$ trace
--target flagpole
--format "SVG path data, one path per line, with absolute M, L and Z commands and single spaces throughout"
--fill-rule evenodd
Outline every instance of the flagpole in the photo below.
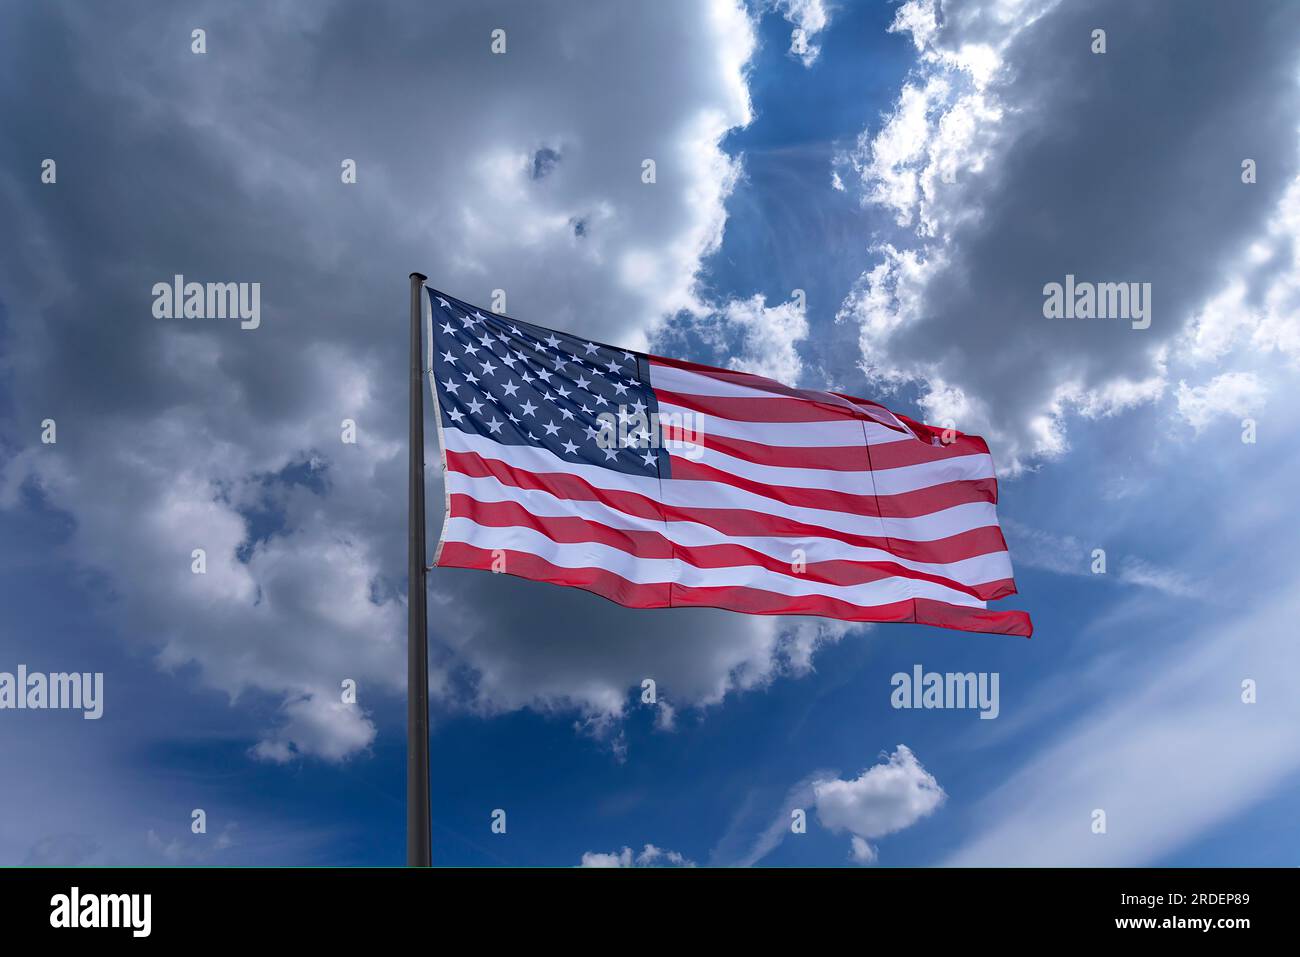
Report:
M 426 276 L 414 272 L 410 274 L 410 366 L 408 527 L 408 676 L 407 807 L 407 866 L 426 867 L 431 865 L 429 769 L 427 616 L 426 605 L 423 380 L 421 339 L 422 307 L 421 297 Z

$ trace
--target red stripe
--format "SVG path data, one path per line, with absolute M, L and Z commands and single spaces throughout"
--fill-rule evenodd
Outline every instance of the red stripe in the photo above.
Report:
M 771 466 L 846 471 L 864 471 L 903 467 L 975 454 L 983 454 L 986 450 L 966 436 L 959 437 L 951 444 L 935 446 L 915 439 L 869 445 L 865 443 L 846 446 L 794 447 L 776 446 L 710 433 L 706 430 L 689 430 L 677 425 L 661 425 L 664 438 L 712 449 L 742 460 Z
M 898 428 L 893 421 L 894 413 L 879 403 L 835 392 L 792 387 L 766 377 L 746 372 L 716 368 L 687 361 L 656 356 L 649 356 L 652 365 L 671 367 L 695 373 L 708 378 L 780 396 L 795 398 L 844 411 L 851 417 L 854 412 L 846 407 L 845 402 L 869 410 L 869 417 L 891 428 Z
M 890 537 L 855 534 L 739 508 L 685 508 L 664 504 L 637 493 L 596 488 L 577 476 L 564 473 L 536 473 L 514 468 L 501 461 L 449 450 L 445 454 L 447 469 L 473 477 L 493 477 L 507 485 L 527 489 L 544 491 L 563 499 L 596 502 L 633 516 L 667 521 L 694 521 L 735 536 L 823 537 L 856 545 L 881 549 L 908 560 L 934 564 L 944 564 L 1007 549 L 999 526 L 991 525 L 928 542 L 917 542 Z
M 797 575 L 791 572 L 792 564 L 739 544 L 689 546 L 677 545 L 659 532 L 618 529 L 577 516 L 556 517 L 535 515 L 516 502 L 480 502 L 467 495 L 458 493 L 450 497 L 450 516 L 467 518 L 485 527 L 528 527 L 559 543 L 596 542 L 613 547 L 639 558 L 654 559 L 679 558 L 699 568 L 721 568 L 748 565 L 827 584 L 849 586 L 898 577 L 936 583 L 988 601 L 1015 593 L 1014 580 L 1007 579 L 970 586 L 945 577 L 911 569 L 891 561 L 865 562 L 840 559 L 809 563 Z
M 438 566 L 490 570 L 498 556 L 502 557 L 508 574 L 531 580 L 581 588 L 625 606 L 637 608 L 684 607 L 712 607 L 752 614 L 776 615 L 799 614 L 868 622 L 911 622 L 967 631 L 1031 637 L 1032 627 L 1025 611 L 990 611 L 966 608 L 928 599 L 915 599 L 878 606 L 860 606 L 824 596 L 789 596 L 753 588 L 737 586 L 702 588 L 669 583 L 637 584 L 601 568 L 564 569 L 532 554 L 510 550 L 490 550 L 459 543 L 445 543 L 438 560 Z
M 994 479 L 950 481 L 907 492 L 885 495 L 845 493 L 837 490 L 766 484 L 682 457 L 672 456 L 671 471 L 673 480 L 699 480 L 723 483 L 794 506 L 886 518 L 910 518 L 926 515 L 959 505 L 980 502 L 996 502 Z

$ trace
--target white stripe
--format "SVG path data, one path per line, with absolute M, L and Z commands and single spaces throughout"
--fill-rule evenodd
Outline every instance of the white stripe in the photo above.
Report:
M 631 491 L 679 508 L 713 508 L 740 509 L 782 517 L 855 535 L 884 536 L 922 543 L 997 524 L 995 507 L 989 502 L 966 503 L 922 516 L 907 518 L 887 518 L 791 505 L 723 483 L 680 479 L 663 481 L 584 464 L 566 462 L 548 450 L 532 446 L 508 445 L 456 429 L 443 429 L 448 450 L 475 453 L 525 471 L 542 474 L 558 473 L 580 477 L 596 488 L 617 491 Z
M 466 495 L 481 503 L 512 502 L 541 518 L 577 517 L 621 530 L 655 532 L 677 545 L 685 547 L 738 544 L 783 562 L 791 561 L 793 549 L 803 549 L 807 563 L 837 560 L 864 562 L 892 562 L 910 570 L 940 576 L 970 586 L 1012 578 L 1012 569 L 1008 553 L 1004 550 L 949 563 L 929 563 L 905 559 L 881 549 L 853 545 L 834 539 L 804 536 L 738 536 L 724 533 L 702 523 L 686 521 L 661 521 L 627 514 L 597 502 L 563 499 L 543 490 L 523 489 L 503 483 L 494 477 L 472 477 L 451 471 L 446 477 L 449 492 Z
M 614 547 L 594 542 L 558 543 L 530 528 L 482 526 L 466 518 L 452 518 L 445 524 L 443 541 L 459 542 L 486 549 L 506 549 L 524 552 L 564 568 L 593 568 L 606 570 L 638 584 L 675 583 L 690 587 L 749 587 L 791 596 L 819 595 L 863 606 L 873 606 L 919 598 L 925 598 L 969 607 L 986 608 L 986 603 L 963 592 L 927 581 L 896 577 L 850 586 L 833 585 L 771 571 L 759 566 L 736 566 L 702 569 L 679 559 L 656 559 L 636 558 Z
M 849 494 L 890 495 L 913 491 L 949 482 L 994 478 L 994 471 L 991 456 L 987 454 L 971 454 L 875 471 L 845 471 L 764 465 L 737 458 L 715 449 L 704 447 L 698 459 L 669 448 L 670 456 L 699 462 L 717 469 L 768 485 L 831 490 Z M 867 464 L 865 448 L 862 461 Z
M 800 399 L 804 397 L 789 395 L 766 387 L 768 383 L 776 387 L 780 384 L 762 377 L 754 377 L 750 384 L 744 384 L 650 361 L 650 383 L 653 388 L 690 395 L 742 398 L 781 398 Z M 847 413 L 852 411 L 853 405 L 828 393 L 818 399 L 832 406 L 844 408 Z
M 875 445 L 898 441 L 920 441 L 909 433 L 903 434 L 872 421 L 847 419 L 840 421 L 790 422 L 751 422 L 732 420 L 661 401 L 659 405 L 660 424 L 671 424 L 691 430 L 700 429 L 705 437 L 711 434 L 767 445 L 775 448 L 790 447 L 835 447 Z
M 910 430 L 890 411 L 877 403 L 850 399 L 819 390 L 801 390 L 809 395 L 790 395 L 781 390 L 791 388 L 761 376 L 749 376 L 746 384 L 650 361 L 650 381 L 653 388 L 677 393 L 708 397 L 753 398 L 784 398 L 813 402 L 826 407 L 843 409 L 848 416 L 860 413 L 883 419 L 910 434 Z

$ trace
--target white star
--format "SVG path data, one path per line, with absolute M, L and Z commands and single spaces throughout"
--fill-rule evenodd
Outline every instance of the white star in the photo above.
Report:
M 594 440 L 598 434 L 597 430 L 589 425 L 585 430 L 586 432 L 587 438 Z
M 507 413 L 507 417 L 513 424 L 518 425 L 521 421 L 515 416 L 513 414 Z
M 516 336 L 522 336 L 521 332 L 515 324 L 510 327 L 511 332 Z
M 623 351 L 623 355 L 627 360 L 631 361 L 635 361 L 635 356 L 631 353 L 627 351 Z
M 489 361 L 480 363 L 484 375 L 491 375 L 496 371 L 497 367 Z
M 508 395 L 512 397 L 519 388 L 520 387 L 511 380 L 503 387 L 503 391 Z
M 442 297 L 437 297 L 437 300 L 444 309 L 449 310 L 451 309 L 450 303 Z
M 526 415 L 533 415 L 535 412 L 537 407 L 530 402 L 532 401 L 526 401 L 521 407 L 521 411 Z
M 647 451 L 643 457 L 644 463 L 648 466 L 654 466 L 657 460 L 654 454 L 648 451 Z
M 564 450 L 569 454 L 575 454 L 577 451 L 577 446 L 570 441 L 566 441 L 563 445 Z
M 545 341 L 552 349 L 558 348 L 560 344 L 560 340 L 554 336 L 553 332 Z
M 632 404 L 632 408 L 639 414 L 645 411 L 645 405 L 638 400 Z
M 473 314 L 477 321 L 482 322 L 487 322 L 486 318 L 477 311 Z
M 596 354 L 598 351 L 595 345 L 590 342 L 585 342 L 585 354 Z
M 476 376 L 467 370 L 464 374 L 467 381 L 472 384 L 477 384 L 479 380 Z
M 554 363 L 554 369 L 558 372 L 562 371 L 564 367 L 568 364 L 568 361 L 561 355 L 557 353 Z
M 601 449 L 604 453 L 607 461 L 616 458 L 617 452 L 616 448 L 612 447 Z
M 571 393 L 562 386 L 557 386 L 556 393 L 562 398 L 567 398 Z
M 510 340 L 508 335 L 502 334 L 498 334 L 497 338 L 501 343 L 505 344 L 509 344 Z
M 543 427 L 547 434 L 548 435 L 553 435 L 559 432 L 559 427 L 555 425 L 552 421 Z
M 621 382 L 615 382 L 613 387 L 618 395 L 621 396 L 627 391 L 628 387 L 627 385 Z
M 460 320 L 465 328 L 471 328 L 475 325 L 475 321 L 468 316 L 460 317 Z
M 471 415 L 476 414 L 483 408 L 483 404 L 477 401 L 477 399 L 471 399 L 468 406 Z
M 492 336 L 486 332 L 478 341 L 486 348 L 490 349 L 492 341 Z
M 521 378 L 526 382 L 531 382 L 534 377 L 529 374 L 526 369 L 521 372 Z
M 588 389 L 590 384 L 589 380 L 580 375 L 574 384 L 580 389 Z
M 442 354 L 443 360 L 450 363 L 454 363 L 458 361 L 458 358 L 453 355 L 448 351 L 447 351 Z
M 513 368 L 515 362 L 519 361 L 514 355 L 507 353 L 502 359 L 503 363 Z
M 566 408 L 561 408 L 560 412 L 562 416 L 565 420 L 570 420 L 574 418 L 573 413 Z
M 504 424 L 496 419 L 494 415 L 492 420 L 486 424 L 492 433 L 500 433 L 501 428 Z
M 611 373 L 618 373 L 620 370 L 620 365 L 616 360 L 611 360 L 607 365 L 607 367 Z
M 476 355 L 479 350 L 472 343 L 468 343 L 465 347 L 465 351 L 467 355 Z
M 466 416 L 458 410 L 453 409 L 448 414 L 448 416 L 453 422 L 458 423 Z
M 584 413 L 589 416 L 594 414 L 593 410 L 589 409 L 585 404 L 580 406 L 580 410 Z
M 455 395 L 460 385 L 455 383 L 450 377 L 443 383 L 445 389 Z
M 441 327 L 442 331 L 447 334 L 454 334 L 454 329 L 449 322 L 445 322 Z
M 596 394 L 594 397 L 595 403 L 597 406 L 606 405 L 608 404 L 607 400 L 600 394 Z
M 555 398 L 551 395 L 549 391 L 544 391 L 541 396 L 547 401 L 553 403 L 555 402 Z

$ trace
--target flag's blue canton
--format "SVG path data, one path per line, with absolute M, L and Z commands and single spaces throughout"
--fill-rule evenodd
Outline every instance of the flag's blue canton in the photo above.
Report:
M 433 326 L 433 369 L 443 426 L 477 433 L 504 444 L 529 445 L 550 450 L 563 461 L 593 465 L 642 476 L 668 476 L 668 457 L 660 448 L 650 447 L 650 432 L 640 428 L 639 414 L 650 423 L 658 413 L 645 356 L 490 313 L 430 289 Z M 610 417 L 626 425 L 612 442 L 597 439 L 603 427 L 609 429 Z

